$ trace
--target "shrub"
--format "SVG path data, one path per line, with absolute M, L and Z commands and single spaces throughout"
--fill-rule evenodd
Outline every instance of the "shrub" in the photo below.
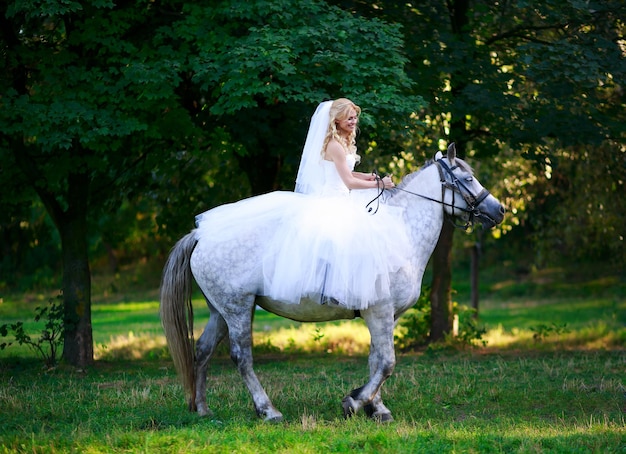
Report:
M 431 313 L 429 294 L 430 296 L 430 288 L 425 285 L 422 289 L 420 296 L 415 305 L 404 314 L 400 319 L 398 324 L 399 330 L 399 334 L 394 335 L 396 346 L 402 350 L 411 350 L 426 345 L 428 342 L 430 331 L 430 311 Z
M 38 322 L 45 319 L 45 324 L 40 336 L 34 340 L 29 334 L 25 332 L 23 322 L 19 321 L 15 323 L 0 325 L 0 337 L 6 337 L 11 333 L 14 337 L 16 342 L 20 345 L 26 345 L 42 358 L 48 367 L 56 366 L 58 349 L 62 341 L 64 330 L 63 296 L 61 292 L 54 298 L 50 298 L 46 306 L 40 306 L 36 307 L 34 321 Z M 14 342 L 2 342 L 0 345 L 0 351 L 12 345 Z
M 540 324 L 536 326 L 530 327 L 530 329 L 533 333 L 533 337 L 534 341 L 538 343 L 543 341 L 546 338 L 552 335 L 557 335 L 569 333 L 570 331 L 567 327 L 567 323 L 559 324 L 553 322 L 551 325 L 544 324 Z
M 422 291 L 416 304 L 403 315 L 399 322 L 399 332 L 395 336 L 395 343 L 398 348 L 405 351 L 414 349 L 430 344 L 430 336 L 431 309 L 429 296 L 431 289 L 425 286 Z M 450 333 L 439 347 L 446 347 L 463 348 L 475 345 L 477 341 L 484 346 L 488 342 L 482 338 L 486 333 L 486 329 L 478 324 L 474 316 L 475 310 L 465 305 L 459 305 L 455 302 L 453 306 L 453 316 L 459 320 L 458 333 Z M 438 348 L 431 345 L 429 348 Z

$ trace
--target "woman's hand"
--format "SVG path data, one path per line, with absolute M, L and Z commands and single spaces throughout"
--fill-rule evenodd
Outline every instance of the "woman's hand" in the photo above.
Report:
M 382 178 L 378 177 L 376 179 L 383 187 L 387 189 L 394 188 L 395 186 L 394 182 L 392 181 L 391 176 L 388 175 Z

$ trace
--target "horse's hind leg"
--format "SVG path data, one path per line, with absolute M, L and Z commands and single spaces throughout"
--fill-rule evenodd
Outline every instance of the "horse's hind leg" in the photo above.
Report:
M 210 311 L 210 318 L 201 336 L 196 343 L 196 394 L 195 399 L 198 415 L 203 416 L 208 414 L 212 414 L 207 405 L 206 399 L 207 373 L 208 363 L 216 348 L 228 332 L 227 326 L 224 319 L 207 300 Z
M 237 366 L 240 373 L 252 397 L 256 412 L 258 416 L 262 417 L 265 421 L 276 422 L 282 421 L 283 416 L 273 405 L 257 377 L 253 369 L 252 344 L 252 314 L 254 307 L 254 297 L 250 296 L 246 302 L 242 302 L 236 307 L 229 307 L 229 310 L 225 317 L 228 327 L 231 349 L 231 358 Z

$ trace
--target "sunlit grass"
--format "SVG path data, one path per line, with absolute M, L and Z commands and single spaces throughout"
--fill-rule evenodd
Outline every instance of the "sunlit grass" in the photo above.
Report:
M 540 301 L 524 298 L 510 300 L 505 303 L 487 299 L 482 306 L 479 321 L 487 329 L 482 338 L 487 344 L 480 349 L 490 350 L 523 349 L 547 350 L 566 349 L 609 349 L 626 347 L 626 300 L 590 299 L 555 299 Z M 167 358 L 168 353 L 159 318 L 157 301 L 133 301 L 121 303 L 95 303 L 92 309 L 95 360 Z M 293 322 L 259 310 L 255 317 L 253 338 L 256 352 L 314 353 L 327 353 L 353 355 L 367 355 L 371 338 L 363 320 L 310 324 Z M 0 305 L 0 318 L 4 322 L 24 321 L 27 332 L 35 334 L 43 328 L 43 322 L 36 323 L 32 320 L 34 309 L 33 302 L 25 306 L 14 302 L 6 301 Z M 203 300 L 197 298 L 194 302 L 195 322 L 195 337 L 199 337 L 208 319 L 208 311 Z M 34 356 L 26 346 L 14 346 L 0 352 L 0 356 Z M 217 355 L 228 354 L 228 345 L 222 345 Z M 538 325 L 546 327 L 542 335 L 538 336 Z M 551 324 L 561 327 L 563 332 L 551 328 Z
M 574 348 L 587 350 L 621 348 L 626 347 L 626 328 L 609 328 L 604 322 L 600 321 L 579 329 L 560 334 L 552 334 L 537 340 L 536 331 L 529 329 L 518 329 L 506 330 L 500 325 L 487 331 L 483 338 L 487 343 L 487 347 L 494 349 L 522 348 L 527 349 L 563 349 Z
M 255 345 L 262 346 L 288 352 L 312 352 L 354 354 L 365 354 L 369 351 L 370 335 L 368 330 L 362 320 L 327 324 L 302 324 L 296 327 L 282 328 L 267 332 L 254 332 L 254 339 Z
M 96 343 L 94 350 L 94 359 L 99 360 L 103 359 L 108 360 L 120 359 L 127 360 L 158 358 L 167 356 L 165 336 L 161 335 L 148 334 L 144 333 L 134 334 L 132 331 L 125 335 L 112 336 L 108 342 L 104 343 Z
M 370 336 L 366 326 L 362 323 L 351 321 L 337 324 L 303 324 L 297 327 L 281 328 L 271 331 L 255 331 L 253 336 L 256 353 L 280 352 L 289 353 L 326 353 L 352 355 L 365 355 L 369 353 Z M 575 331 L 564 334 L 548 336 L 540 340 L 534 339 L 535 333 L 528 329 L 514 329 L 506 332 L 501 326 L 488 330 L 482 339 L 487 342 L 486 346 L 475 346 L 479 350 L 496 352 L 500 350 L 520 349 L 531 350 L 562 350 L 566 349 L 589 350 L 623 348 L 626 344 L 626 329 L 615 331 L 609 330 L 604 324 L 600 323 L 579 331 Z M 169 356 L 163 334 L 137 333 L 132 332 L 113 336 L 106 342 L 95 344 L 95 359 L 140 359 L 163 358 Z M 223 356 L 227 353 L 227 346 L 225 343 L 220 351 Z M 200 329 L 194 333 L 197 339 L 201 333 Z

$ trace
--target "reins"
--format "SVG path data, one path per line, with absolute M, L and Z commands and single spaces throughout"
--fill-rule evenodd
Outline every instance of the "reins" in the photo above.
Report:
M 373 170 L 371 174 L 375 176 L 375 180 L 377 183 L 377 189 L 378 193 L 376 197 L 369 202 L 366 206 L 367 212 L 372 214 L 376 214 L 380 206 L 380 198 L 384 192 L 386 187 L 382 184 L 382 179 L 378 174 L 377 170 Z M 373 207 L 369 206 L 376 202 L 376 208 L 372 213 Z

